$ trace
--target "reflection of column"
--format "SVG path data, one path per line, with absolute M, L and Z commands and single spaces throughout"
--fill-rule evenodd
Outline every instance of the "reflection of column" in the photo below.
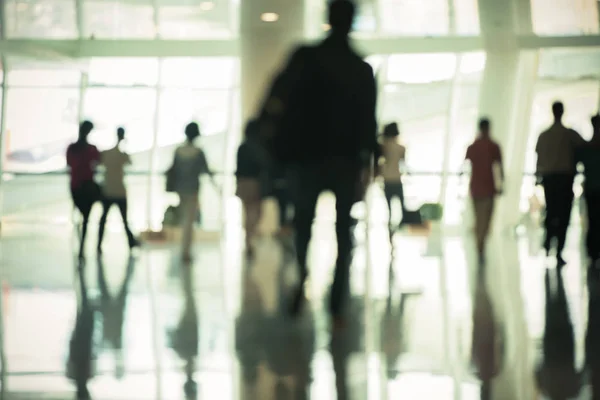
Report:
M 243 122 L 256 113 L 258 105 L 261 100 L 274 72 L 276 72 L 292 49 L 292 45 L 303 36 L 304 24 L 304 1 L 298 0 L 287 1 L 266 0 L 241 1 L 241 30 L 240 34 L 241 50 L 241 97 Z M 264 13 L 277 13 L 278 20 L 274 22 L 264 22 L 260 19 Z

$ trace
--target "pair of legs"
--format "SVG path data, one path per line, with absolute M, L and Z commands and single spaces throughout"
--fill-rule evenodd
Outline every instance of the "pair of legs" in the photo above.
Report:
M 480 264 L 484 261 L 485 248 L 490 229 L 492 217 L 493 217 L 494 205 L 495 201 L 494 197 L 487 197 L 483 198 L 473 198 L 473 202 L 475 218 L 475 227 L 477 251 L 478 253 Z
M 182 227 L 182 257 L 184 261 L 191 261 L 191 246 L 193 238 L 193 233 L 194 223 L 197 218 L 199 206 L 198 193 L 179 193 L 180 202 L 179 206 L 181 229 Z
M 127 203 L 127 198 L 112 198 L 106 197 L 101 200 L 103 207 L 103 213 L 99 223 L 98 246 L 98 251 L 101 252 L 101 248 L 104 236 L 105 228 L 109 211 L 112 206 L 115 205 L 117 206 L 120 212 L 123 222 L 128 241 L 130 248 L 135 247 L 138 243 L 130 229 L 128 223 L 127 212 L 128 208 Z
M 401 201 L 402 214 L 402 218 L 400 221 L 400 225 L 405 216 L 405 201 L 403 187 L 403 183 L 400 181 L 385 181 L 384 184 L 384 192 L 386 200 L 388 206 L 389 216 L 389 230 L 390 242 L 393 244 L 392 238 L 394 233 L 396 230 L 393 225 L 392 210 L 392 199 L 397 198 Z
M 237 189 L 236 194 L 242 202 L 244 215 L 244 227 L 246 235 L 245 241 L 247 254 L 252 256 L 252 241 L 258 232 L 258 226 L 262 216 L 262 201 L 260 180 L 258 178 L 246 177 L 238 177 L 237 182 Z
M 73 202 L 75 206 L 80 212 L 82 216 L 82 225 L 80 235 L 79 259 L 84 258 L 85 242 L 86 240 L 90 214 L 93 206 L 97 200 L 99 195 L 99 191 L 96 183 L 91 181 L 83 183 L 79 188 L 72 189 L 71 193 Z
M 562 259 L 561 254 L 565 246 L 568 227 L 569 225 L 574 195 L 573 190 L 574 174 L 552 174 L 543 177 L 543 185 L 545 196 L 546 205 L 545 228 L 546 234 L 544 242 L 544 247 L 549 255 L 551 244 L 553 239 L 557 239 L 557 256 L 560 262 Z
M 303 300 L 303 286 L 308 274 L 307 267 L 307 253 L 312 231 L 312 227 L 318 198 L 323 191 L 331 190 L 336 198 L 336 221 L 335 225 L 337 241 L 337 257 L 333 283 L 331 289 L 329 309 L 334 318 L 340 316 L 349 291 L 349 274 L 352 248 L 351 231 L 352 222 L 350 212 L 355 200 L 360 168 L 347 160 L 331 158 L 333 159 L 298 165 L 290 171 L 290 183 L 295 213 L 294 217 L 295 239 L 300 278 L 300 284 L 292 308 L 292 314 L 298 314 Z
M 594 262 L 600 260 L 600 190 L 589 190 L 586 188 L 584 195 L 585 201 L 586 201 L 588 221 L 588 228 L 586 240 L 586 246 L 589 258 Z

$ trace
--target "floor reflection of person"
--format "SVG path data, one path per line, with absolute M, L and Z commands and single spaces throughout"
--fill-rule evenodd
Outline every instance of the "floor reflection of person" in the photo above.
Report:
M 545 277 L 545 287 L 546 297 L 545 316 L 546 320 L 544 329 L 542 361 L 537 370 L 536 374 L 539 390 L 552 400 L 563 400 L 575 398 L 579 393 L 581 386 L 581 376 L 575 367 L 575 339 L 561 271 L 556 270 L 556 292 L 552 292 L 551 270 L 547 270 Z
M 96 147 L 88 142 L 88 137 L 94 127 L 93 123 L 89 121 L 85 121 L 80 124 L 78 140 L 67 147 L 66 160 L 70 175 L 70 186 L 72 199 L 75 206 L 82 215 L 82 223 L 80 237 L 79 258 L 83 259 L 90 214 L 93 206 L 101 197 L 101 191 L 99 186 L 94 179 L 95 169 L 100 159 L 100 153 Z
M 356 197 L 356 190 L 362 169 L 372 168 L 373 155 L 377 147 L 376 134 L 376 87 L 373 70 L 351 47 L 348 37 L 354 21 L 355 5 L 347 0 L 334 0 L 329 5 L 330 34 L 323 42 L 314 46 L 302 46 L 296 50 L 274 83 L 261 113 L 265 134 L 273 140 L 273 156 L 290 169 L 290 183 L 294 206 L 294 224 L 297 256 L 301 281 L 297 288 L 289 311 L 294 317 L 300 314 L 304 300 L 304 284 L 308 276 L 307 255 L 317 201 L 322 191 L 331 190 L 336 198 L 336 214 L 337 258 L 329 305 L 329 309 L 335 323 L 341 323 L 344 305 L 349 293 L 349 277 L 352 245 L 350 212 Z
M 472 349 L 471 353 L 473 364 L 476 370 L 478 378 L 482 381 L 481 392 L 481 400 L 491 400 L 492 381 L 500 372 L 502 365 L 502 357 L 496 318 L 489 293 L 487 289 L 483 273 L 480 270 L 477 276 L 475 294 L 473 304 L 473 317 Z
M 214 174 L 209 167 L 204 151 L 193 143 L 200 135 L 200 130 L 197 123 L 192 122 L 186 126 L 185 131 L 186 139 L 185 143 L 176 149 L 172 168 L 173 176 L 173 189 L 179 196 L 180 201 L 179 208 L 179 217 L 182 229 L 182 259 L 186 262 L 191 261 L 191 248 L 193 237 L 193 229 L 199 210 L 199 201 L 201 188 L 199 179 L 201 175 L 208 175 L 214 179 Z
M 123 281 L 119 290 L 114 297 L 110 292 L 106 277 L 105 265 L 101 257 L 98 258 L 98 283 L 100 291 L 100 309 L 103 319 L 103 338 L 105 343 L 111 346 L 114 351 L 115 359 L 115 376 L 120 379 L 124 376 L 123 349 L 123 328 L 127 297 L 131 280 L 133 276 L 135 261 L 134 257 L 129 257 Z
M 199 353 L 199 333 L 198 316 L 193 281 L 193 267 L 189 265 L 184 265 L 181 269 L 181 277 L 183 297 L 183 309 L 178 325 L 175 330 L 171 332 L 170 341 L 173 349 L 184 362 L 185 383 L 183 388 L 187 399 L 195 399 L 197 395 L 197 384 L 194 377 L 196 359 Z
M 590 400 L 600 400 L 600 283 L 598 274 L 597 272 L 588 276 L 588 320 L 585 341 L 585 366 L 591 388 L 592 396 Z
M 556 102 L 551 106 L 554 117 L 554 122 L 552 126 L 540 134 L 536 145 L 537 161 L 536 175 L 544 190 L 546 207 L 544 248 L 549 256 L 553 240 L 556 240 L 557 264 L 562 267 L 566 264 L 562 254 L 566 241 L 574 197 L 573 186 L 576 172 L 575 153 L 577 148 L 585 144 L 585 140 L 574 130 L 563 126 L 562 119 L 564 112 L 564 105 L 560 102 Z
M 85 281 L 84 270 L 80 267 L 77 274 L 79 290 L 76 320 L 69 344 L 69 348 L 67 364 L 67 377 L 75 383 L 76 389 L 76 395 L 78 400 L 89 400 L 91 397 L 87 386 L 89 381 L 94 377 L 95 371 L 95 361 L 93 337 L 95 322 L 95 308 L 89 296 L 88 287 Z
M 490 229 L 495 203 L 496 196 L 500 193 L 501 187 L 501 183 L 496 180 L 495 168 L 499 167 L 501 178 L 503 181 L 503 171 L 501 150 L 498 144 L 492 140 L 490 130 L 491 126 L 490 121 L 486 118 L 482 118 L 479 122 L 479 134 L 475 141 L 468 147 L 465 159 L 471 163 L 471 171 L 470 192 L 473 204 L 475 215 L 475 228 L 478 259 L 480 265 L 485 263 L 485 248 Z
M 124 179 L 124 170 L 125 166 L 131 164 L 131 160 L 128 154 L 122 151 L 120 146 L 125 138 L 125 129 L 121 127 L 117 129 L 117 145 L 111 149 L 102 152 L 100 162 L 105 168 L 105 175 L 102 190 L 103 194 L 102 198 L 103 212 L 99 225 L 98 242 L 98 253 L 102 254 L 102 245 L 108 214 L 112 206 L 116 205 L 120 212 L 127 237 L 129 247 L 134 248 L 140 244 L 133 234 L 129 226 L 128 219 L 128 209 L 127 194 Z
M 589 143 L 578 148 L 576 152 L 576 160 L 583 165 L 585 177 L 583 197 L 586 203 L 587 218 L 588 222 L 587 226 L 586 247 L 591 264 L 595 268 L 600 269 L 600 114 L 596 114 L 591 120 L 593 128 L 593 137 Z

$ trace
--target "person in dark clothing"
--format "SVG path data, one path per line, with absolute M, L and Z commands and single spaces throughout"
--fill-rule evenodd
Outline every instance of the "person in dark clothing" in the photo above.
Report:
M 290 193 L 288 179 L 285 168 L 280 165 L 276 164 L 271 167 L 271 193 L 277 202 L 279 211 L 279 234 L 285 236 L 291 233 L 292 227 L 292 220 L 290 214 L 292 203 L 290 196 Z
M 564 113 L 564 105 L 560 102 L 555 102 L 552 107 L 554 118 L 554 124 L 539 136 L 536 147 L 537 158 L 537 176 L 544 189 L 546 204 L 545 228 L 546 233 L 544 247 L 549 256 L 553 238 L 557 240 L 557 262 L 562 268 L 566 263 L 561 255 L 564 248 L 569 224 L 574 196 L 573 189 L 574 178 L 576 173 L 575 152 L 576 148 L 585 144 L 585 140 L 574 130 L 566 127 L 562 124 L 562 117 Z
M 79 136 L 77 141 L 68 146 L 66 157 L 67 164 L 70 172 L 70 185 L 71 193 L 74 205 L 80 212 L 83 218 L 80 239 L 79 258 L 83 260 L 84 254 L 85 242 L 90 214 L 93 206 L 101 197 L 101 189 L 94 179 L 95 169 L 100 160 L 100 153 L 96 147 L 88 143 L 87 139 L 94 127 L 93 123 L 89 121 L 85 121 L 81 123 L 79 130 Z
M 257 233 L 257 229 L 261 218 L 264 176 L 266 167 L 265 155 L 258 138 L 258 121 L 250 121 L 247 125 L 245 132 L 245 139 L 238 148 L 237 157 L 237 168 L 236 172 L 237 184 L 236 194 L 240 199 L 242 203 L 244 211 L 244 226 L 246 233 L 246 252 L 249 257 L 253 255 L 252 242 Z
M 329 309 L 336 323 L 341 322 L 343 307 L 349 291 L 349 274 L 352 248 L 350 211 L 361 185 L 361 174 L 364 169 L 372 168 L 373 155 L 377 148 L 376 99 L 376 85 L 372 68 L 352 50 L 348 38 L 354 18 L 355 10 L 353 3 L 347 0 L 333 0 L 329 6 L 330 35 L 322 42 L 314 46 L 302 46 L 294 52 L 284 70 L 275 80 L 261 113 L 261 132 L 268 140 L 270 151 L 289 171 L 290 192 L 294 206 L 295 241 L 301 280 L 294 297 L 290 311 L 294 316 L 299 314 L 305 297 L 303 288 L 307 275 L 307 252 L 318 197 L 323 191 L 331 190 L 336 198 L 336 230 L 338 253 L 330 298 Z
M 577 149 L 576 157 L 576 161 L 581 163 L 584 168 L 585 179 L 583 196 L 586 202 L 588 221 L 588 229 L 586 241 L 587 253 L 594 267 L 600 268 L 600 113 L 591 118 L 591 122 L 594 130 L 593 136 L 590 142 Z

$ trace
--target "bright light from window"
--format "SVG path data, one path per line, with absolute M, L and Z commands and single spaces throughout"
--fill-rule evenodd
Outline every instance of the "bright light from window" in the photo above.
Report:
M 214 3 L 211 1 L 207 1 L 200 3 L 200 9 L 204 11 L 209 11 L 214 9 Z
M 261 20 L 265 22 L 274 22 L 278 21 L 279 17 L 280 16 L 276 13 L 268 12 L 267 13 L 263 13 L 261 16 Z

